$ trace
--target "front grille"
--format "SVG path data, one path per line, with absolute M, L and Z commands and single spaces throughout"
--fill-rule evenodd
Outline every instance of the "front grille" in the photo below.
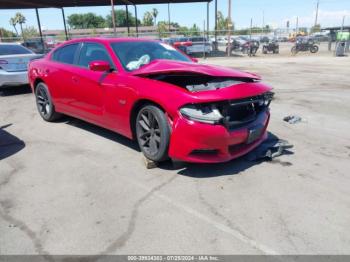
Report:
M 262 95 L 247 98 L 243 99 L 235 100 L 228 101 L 222 104 L 219 108 L 221 114 L 223 115 L 224 119 L 223 121 L 225 126 L 229 129 L 233 129 L 241 127 L 255 121 L 260 114 L 267 111 L 273 96 L 273 93 L 269 92 Z

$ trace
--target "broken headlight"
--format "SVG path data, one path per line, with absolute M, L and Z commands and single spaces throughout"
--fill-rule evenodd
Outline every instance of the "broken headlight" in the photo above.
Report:
M 201 122 L 203 123 L 214 124 L 220 123 L 223 119 L 223 117 L 218 109 L 215 105 L 186 105 L 180 109 L 180 113 L 185 117 L 191 120 Z

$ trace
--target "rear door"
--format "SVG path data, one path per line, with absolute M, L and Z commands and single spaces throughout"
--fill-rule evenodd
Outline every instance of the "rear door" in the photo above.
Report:
M 45 68 L 45 72 L 48 76 L 46 80 L 45 80 L 49 88 L 54 101 L 55 105 L 59 111 L 65 111 L 74 115 L 74 111 L 72 105 L 73 101 L 72 88 L 75 83 L 73 76 L 75 75 L 74 71 L 78 68 L 74 65 L 77 58 L 79 49 L 81 44 L 79 43 L 74 43 L 65 45 L 57 49 L 52 55 L 49 65 Z

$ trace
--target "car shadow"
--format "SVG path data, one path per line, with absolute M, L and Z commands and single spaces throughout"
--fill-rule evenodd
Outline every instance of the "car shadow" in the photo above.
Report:
M 64 123 L 84 130 L 112 141 L 121 144 L 134 150 L 138 152 L 140 152 L 140 150 L 138 146 L 136 141 L 134 141 L 115 132 L 95 125 L 84 121 L 79 119 L 68 116 L 64 116 L 64 117 L 57 121 L 56 122 Z
M 268 162 L 272 164 L 276 164 L 281 165 L 286 167 L 292 165 L 292 162 L 282 161 L 277 158 L 270 159 L 264 156 L 269 148 L 280 140 L 277 136 L 270 132 L 269 131 L 268 137 L 261 145 L 249 153 L 241 157 L 228 162 L 223 163 L 209 164 L 199 164 L 179 162 L 171 165 L 171 162 L 166 162 L 161 164 L 159 168 L 170 170 L 177 170 L 179 175 L 187 176 L 194 178 L 208 178 L 222 176 L 236 175 L 254 166 L 257 166 L 264 162 Z M 289 150 L 284 150 L 282 155 L 290 155 L 295 153 Z
M 22 86 L 5 87 L 1 89 L 0 90 L 0 95 L 1 97 L 12 96 L 26 94 L 31 93 L 31 89 L 29 85 L 20 85 Z
M 281 139 L 269 131 L 268 137 L 261 145 L 249 153 L 237 159 L 225 163 L 207 164 L 199 164 L 173 161 L 169 160 L 161 163 L 156 167 L 164 170 L 175 171 L 180 175 L 196 178 L 207 178 L 221 176 L 236 175 L 254 166 L 260 165 L 263 162 L 267 162 L 280 165 L 287 167 L 293 165 L 290 162 L 282 161 L 278 158 L 270 159 L 264 156 L 267 150 L 278 141 Z M 130 148 L 138 152 L 141 152 L 137 142 L 132 140 L 117 133 L 73 117 L 65 116 L 56 122 L 67 124 L 84 130 Z M 289 150 L 284 150 L 283 155 L 290 155 L 295 153 Z
M 13 124 L 9 124 L 0 127 L 0 161 L 6 158 L 15 154 L 20 151 L 25 147 L 25 143 L 17 137 L 4 130 L 8 127 L 12 125 Z

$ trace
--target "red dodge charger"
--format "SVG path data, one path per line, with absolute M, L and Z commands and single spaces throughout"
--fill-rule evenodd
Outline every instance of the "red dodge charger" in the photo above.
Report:
M 200 64 L 173 47 L 164 43 L 150 40 L 127 38 L 87 38 L 68 41 L 53 50 L 45 57 L 31 62 L 28 71 L 31 87 L 36 99 L 37 108 L 42 118 L 47 121 L 54 121 L 64 114 L 76 117 L 119 133 L 131 139 L 136 139 L 145 157 L 154 161 L 162 161 L 169 158 L 190 162 L 214 163 L 228 161 L 247 153 L 259 145 L 267 136 L 266 130 L 269 120 L 269 105 L 273 95 L 271 88 L 261 83 L 257 75 L 217 66 Z

